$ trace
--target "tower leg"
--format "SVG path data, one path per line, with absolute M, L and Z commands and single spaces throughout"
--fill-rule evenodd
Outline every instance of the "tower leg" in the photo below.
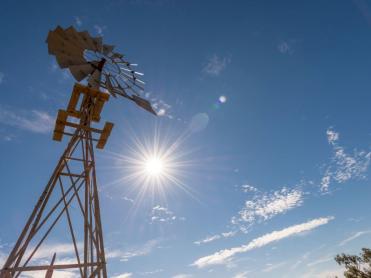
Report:
M 93 142 L 91 132 L 83 129 L 77 129 L 60 159 L 47 185 L 44 190 L 11 252 L 0 272 L 0 278 L 19 277 L 23 272 L 32 271 L 46 271 L 46 277 L 51 277 L 56 270 L 66 269 L 79 271 L 81 277 L 107 277 L 99 202 L 96 178 Z M 45 265 L 29 266 L 30 262 L 40 249 L 63 215 L 66 216 L 77 263 L 62 265 L 55 261 L 55 255 L 51 264 Z M 83 258 L 80 258 L 77 234 L 73 224 L 70 210 L 72 201 L 78 204 L 78 211 L 83 217 L 83 248 Z M 72 167 L 71 162 L 79 163 L 81 167 Z M 60 187 L 60 193 L 55 189 L 58 183 Z

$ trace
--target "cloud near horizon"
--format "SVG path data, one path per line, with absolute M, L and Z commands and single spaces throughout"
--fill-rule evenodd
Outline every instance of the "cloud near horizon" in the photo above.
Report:
M 326 224 L 330 221 L 334 219 L 334 217 L 330 217 L 324 217 L 311 220 L 301 224 L 294 225 L 278 231 L 274 231 L 266 234 L 260 237 L 254 239 L 247 244 L 236 247 L 229 249 L 225 249 L 214 253 L 214 254 L 199 258 L 191 265 L 200 268 L 207 267 L 213 265 L 218 265 L 225 264 L 231 261 L 236 254 L 245 253 L 254 249 L 256 249 L 277 241 L 308 231 L 312 230 L 318 227 Z

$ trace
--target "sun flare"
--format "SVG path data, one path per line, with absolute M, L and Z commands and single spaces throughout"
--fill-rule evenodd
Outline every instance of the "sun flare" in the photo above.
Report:
M 197 169 L 198 164 L 191 157 L 193 150 L 185 149 L 185 141 L 188 134 L 182 134 L 178 136 L 174 135 L 167 131 L 163 132 L 165 135 L 160 136 L 160 130 L 155 128 L 154 132 L 142 137 L 138 137 L 135 133 L 131 133 L 128 142 L 123 148 L 123 153 L 111 153 L 108 155 L 116 157 L 115 169 L 118 170 L 116 179 L 111 182 L 110 186 L 122 186 L 124 191 L 128 190 L 131 197 L 137 205 L 148 200 L 148 197 L 166 199 L 168 195 L 173 194 L 179 189 L 183 191 L 191 197 L 196 199 L 195 194 L 190 186 L 187 185 L 190 178 Z
M 163 175 L 164 174 L 166 170 L 166 166 L 165 162 L 162 158 L 154 156 L 151 156 L 144 161 L 144 170 L 146 175 L 155 177 L 159 177 Z

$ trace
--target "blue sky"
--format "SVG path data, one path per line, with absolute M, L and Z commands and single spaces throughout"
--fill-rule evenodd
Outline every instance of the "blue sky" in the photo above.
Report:
M 113 44 L 145 73 L 146 93 L 153 103 L 166 110 L 164 115 L 156 118 L 122 99 L 113 99 L 105 108 L 101 119 L 116 123 L 105 150 L 96 152 L 109 277 L 158 277 L 162 278 L 209 277 L 224 278 L 263 277 L 330 277 L 341 272 L 332 257 L 341 252 L 357 253 L 371 244 L 369 163 L 371 158 L 371 135 L 370 120 L 371 86 L 369 72 L 371 57 L 371 2 L 363 0 L 345 1 L 244 1 L 181 1 L 158 0 L 88 1 L 3 1 L 0 5 L 1 38 L 0 65 L 0 171 L 1 175 L 0 214 L 0 262 L 4 259 L 14 243 L 66 144 L 51 140 L 56 111 L 66 107 L 74 82 L 69 72 L 59 69 L 53 56 L 48 55 L 45 41 L 48 31 L 59 25 L 88 31 L 93 35 L 102 35 L 106 42 Z M 160 188 L 126 179 L 135 169 L 125 163 L 128 157 L 139 158 L 136 141 L 151 146 L 157 137 L 165 150 L 176 142 L 176 147 L 170 156 L 177 168 L 171 173 L 179 182 L 165 179 Z M 71 255 L 64 239 L 56 238 L 50 244 L 66 258 Z M 64 273 L 65 277 L 74 277 L 74 273 Z

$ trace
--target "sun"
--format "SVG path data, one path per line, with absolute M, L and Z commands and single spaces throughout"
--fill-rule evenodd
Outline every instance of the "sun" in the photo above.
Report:
M 114 170 L 110 172 L 113 179 L 107 186 L 121 187 L 135 202 L 137 206 L 143 202 L 150 200 L 154 200 L 158 198 L 166 200 L 168 196 L 179 190 L 196 199 L 194 189 L 188 185 L 189 181 L 198 165 L 192 156 L 194 153 L 193 149 L 186 148 L 185 141 L 188 137 L 188 134 L 181 134 L 165 130 L 161 133 L 159 128 L 154 128 L 153 132 L 146 132 L 143 136 L 139 136 L 133 132 L 129 133 L 128 140 L 123 144 L 121 152 L 112 152 L 108 153 L 110 158 L 116 158 L 114 167 L 110 167 L 109 171 Z
M 117 161 L 118 165 L 122 172 L 122 177 L 121 181 L 126 184 L 131 184 L 144 191 L 165 191 L 170 189 L 171 185 L 176 185 L 183 188 L 185 186 L 182 180 L 184 174 L 188 167 L 189 162 L 184 160 L 184 152 L 181 148 L 181 143 L 184 139 L 177 137 L 175 138 L 161 137 L 157 131 L 149 137 L 140 139 L 134 135 L 130 138 L 131 140 L 130 144 L 125 147 L 126 153 L 119 156 Z
M 145 160 L 143 165 L 145 174 L 151 177 L 160 177 L 165 174 L 166 169 L 166 165 L 164 159 L 160 158 L 162 157 L 151 156 Z

